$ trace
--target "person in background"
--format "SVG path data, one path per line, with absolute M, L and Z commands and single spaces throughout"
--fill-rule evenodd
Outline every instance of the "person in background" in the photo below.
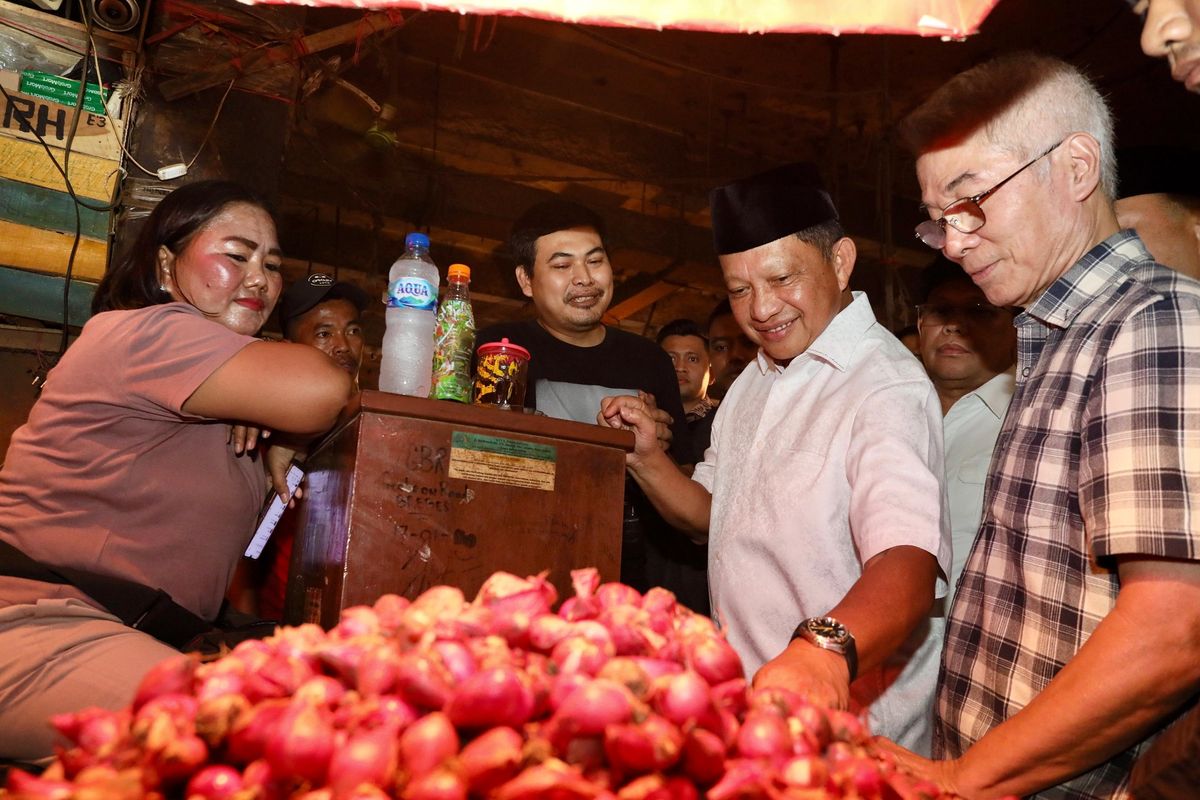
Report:
M 935 753 L 932 763 L 895 750 L 899 761 L 965 797 L 1128 798 L 1131 767 L 1150 740 L 1196 701 L 1200 677 L 1200 391 L 1200 285 L 1155 262 L 1134 231 L 1120 230 L 1112 206 L 1117 183 L 1110 113 L 1099 91 L 1076 67 L 1055 58 L 1022 52 L 985 62 L 953 77 L 908 117 L 903 126 L 930 219 L 916 228 L 920 239 L 963 267 L 992 305 L 1024 309 L 1016 318 L 1018 337 L 1017 388 L 997 443 L 985 493 L 984 518 L 960 581 L 949 621 L 939 683 Z
M 363 362 L 364 338 L 361 317 L 369 301 L 366 293 L 355 285 L 322 273 L 314 273 L 291 284 L 282 294 L 278 304 L 280 325 L 287 341 L 316 347 L 334 360 L 354 381 L 354 392 L 358 391 L 358 376 Z M 297 515 L 290 510 L 285 512 L 262 555 L 255 571 L 254 612 L 267 620 L 282 620 L 293 543 L 296 533 Z
M 95 291 L 92 318 L 49 376 L 26 424 L 15 433 L 0 478 L 0 671 L 0 758 L 31 761 L 52 755 L 54 731 L 46 722 L 52 715 L 94 706 L 113 709 L 129 705 L 146 670 L 180 652 L 163 641 L 177 638 L 179 615 L 214 620 L 268 490 L 267 466 L 277 489 L 287 497 L 283 476 L 296 450 L 331 426 L 350 395 L 351 378 L 329 358 L 311 347 L 254 339 L 279 298 L 281 257 L 274 222 L 262 197 L 228 181 L 201 181 L 173 190 L 150 213 L 127 259 L 110 268 Z M 114 579 L 167 593 L 127 625 L 91 592 Z M 239 454 L 228 443 L 234 423 L 274 430 L 265 448 Z M 171 624 L 155 626 L 164 608 L 178 608 Z M 124 591 L 108 593 L 110 602 L 128 598 Z
M 367 308 L 368 296 L 363 290 L 351 283 L 336 280 L 333 276 L 321 273 L 314 273 L 288 287 L 279 300 L 279 318 L 284 336 L 288 341 L 313 346 L 326 353 L 353 378 L 356 388 L 364 354 L 364 338 L 362 315 Z
M 536 308 L 537 319 L 500 323 L 478 331 L 477 343 L 499 341 L 505 337 L 531 351 L 525 405 L 552 417 L 594 424 L 603 398 L 620 393 L 637 396 L 655 406 L 658 438 L 678 463 L 685 463 L 693 457 L 678 387 L 669 357 L 650 340 L 602 322 L 613 296 L 613 277 L 603 219 L 589 208 L 566 200 L 549 200 L 529 208 L 514 224 L 509 242 L 517 283 Z M 642 592 L 657 584 L 671 590 L 691 609 L 707 604 L 707 593 L 695 594 L 690 583 L 677 581 L 677 567 L 694 548 L 688 538 L 668 527 L 632 481 L 626 483 L 621 580 Z
M 943 414 L 945 473 L 953 546 L 953 560 L 946 606 L 949 610 L 955 587 L 973 543 L 982 516 L 984 488 L 995 443 L 1015 388 L 1016 335 L 1012 311 L 992 305 L 959 265 L 940 257 L 923 274 L 923 302 L 917 306 L 921 359 L 937 391 Z
M 918 359 L 922 358 L 921 352 L 919 331 L 917 325 L 908 325 L 898 331 L 896 336 L 904 346 L 912 352 Z
M 1120 227 L 1135 229 L 1156 261 L 1192 278 L 1200 279 L 1200 153 L 1182 148 L 1166 147 L 1127 148 L 1118 152 L 1120 197 L 1114 205 Z
M 741 373 L 718 409 L 709 450 L 690 481 L 654 444 L 654 428 L 635 397 L 606 399 L 603 418 L 615 427 L 633 427 L 638 444 L 627 458 L 631 473 L 670 522 L 709 541 L 709 580 L 714 612 L 756 686 L 783 686 L 830 706 L 867 710 L 871 729 L 927 749 L 942 628 L 931 612 L 950 567 L 949 529 L 942 505 L 942 425 L 936 394 L 919 363 L 876 321 L 866 295 L 848 289 L 857 254 L 812 164 L 791 164 L 715 189 L 710 196 L 715 243 L 734 314 L 743 331 L 761 348 L 756 360 Z
M 708 351 L 708 341 L 696 323 L 689 319 L 676 319 L 665 324 L 659 331 L 656 338 L 657 344 L 670 356 L 678 381 L 679 389 L 695 457 L 693 463 L 702 459 L 710 438 L 711 424 L 718 402 L 708 397 L 708 389 L 710 378 L 710 363 Z
M 730 386 L 747 365 L 756 359 L 758 348 L 743 331 L 734 316 L 728 298 L 723 298 L 710 313 L 707 324 L 710 365 L 710 381 L 707 393 L 708 397 L 718 401 L 722 399 Z
M 1200 0 L 1128 0 L 1135 12 L 1143 16 L 1144 22 L 1141 40 L 1142 49 L 1148 56 L 1168 58 L 1172 77 L 1192 92 L 1200 93 Z

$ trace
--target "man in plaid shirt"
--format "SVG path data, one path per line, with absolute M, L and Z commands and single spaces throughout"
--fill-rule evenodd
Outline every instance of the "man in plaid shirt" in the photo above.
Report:
M 934 754 L 947 760 L 928 762 L 897 750 L 901 760 L 970 798 L 1015 794 L 1052 798 L 1127 798 L 1130 769 L 1140 750 L 1193 702 L 1200 687 L 1200 284 L 1155 263 L 1134 232 L 1118 228 L 1112 205 L 1116 185 L 1110 115 L 1095 87 L 1073 67 L 1056 59 L 1021 53 L 982 64 L 953 78 L 911 115 L 905 126 L 930 220 L 917 227 L 918 237 L 964 267 L 992 304 L 1019 307 L 1017 387 L 991 462 L 982 522 L 951 612 L 938 686 Z

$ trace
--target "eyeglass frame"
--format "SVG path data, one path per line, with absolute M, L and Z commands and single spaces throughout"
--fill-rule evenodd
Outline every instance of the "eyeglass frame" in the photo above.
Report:
M 958 198 L 940 209 L 942 216 L 936 219 L 925 220 L 917 225 L 914 232 L 915 237 L 928 247 L 937 250 L 944 248 L 946 239 L 946 228 L 948 224 L 960 233 L 969 234 L 979 230 L 986 224 L 986 217 L 980 204 L 1018 175 L 1038 161 L 1048 155 L 1065 142 L 1066 136 L 1053 145 L 990 188 L 973 196 Z M 975 227 L 965 230 L 947 219 L 946 210 L 963 203 L 971 203 L 978 209 L 981 222 Z M 942 239 L 942 245 L 931 245 L 922 234 L 922 228 L 928 230 L 931 225 Z
M 968 305 L 948 306 L 940 306 L 944 309 L 948 308 L 950 312 L 956 316 L 960 315 L 970 318 L 969 309 L 980 309 L 994 315 L 1004 312 L 1012 313 L 1012 310 L 1002 306 L 996 306 L 990 303 L 977 301 Z M 913 307 L 916 313 L 917 326 L 921 328 L 922 309 L 930 306 L 939 305 L 925 302 L 917 304 Z M 947 320 L 943 320 L 932 325 L 945 325 Z

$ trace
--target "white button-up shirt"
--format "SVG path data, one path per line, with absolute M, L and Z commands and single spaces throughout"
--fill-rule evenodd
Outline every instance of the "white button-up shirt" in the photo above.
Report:
M 919 361 L 876 321 L 866 296 L 856 291 L 851 304 L 840 312 L 804 353 L 782 368 L 762 353 L 737 379 L 716 413 L 711 445 L 693 477 L 711 492 L 709 576 L 714 613 L 751 675 L 786 647 L 799 621 L 828 613 L 855 584 L 869 559 L 897 545 L 913 545 L 935 555 L 943 575 L 948 575 L 951 561 L 948 517 L 943 510 L 942 418 L 939 400 Z M 928 752 L 932 705 L 943 628 L 941 618 L 931 618 L 886 666 L 858 677 L 853 694 L 869 705 L 870 729 L 920 752 Z M 938 595 L 945 594 L 945 582 L 939 578 Z
M 945 472 L 953 545 L 953 562 L 950 577 L 951 592 L 944 607 L 949 609 L 954 589 L 968 557 L 981 521 L 984 489 L 996 440 L 1015 389 L 1015 367 L 997 375 L 975 390 L 959 398 L 944 416 Z

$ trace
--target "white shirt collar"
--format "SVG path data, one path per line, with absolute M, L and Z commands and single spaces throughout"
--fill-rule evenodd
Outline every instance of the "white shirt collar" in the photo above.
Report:
M 794 358 L 789 366 L 805 356 L 824 361 L 840 371 L 844 371 L 853 365 L 858 344 L 867 331 L 877 322 L 867 296 L 862 291 L 853 291 L 851 302 L 834 317 L 804 352 Z M 760 348 L 757 357 L 758 368 L 762 374 L 772 371 L 785 371 Z

